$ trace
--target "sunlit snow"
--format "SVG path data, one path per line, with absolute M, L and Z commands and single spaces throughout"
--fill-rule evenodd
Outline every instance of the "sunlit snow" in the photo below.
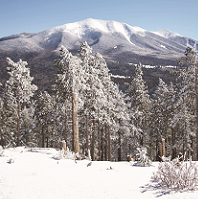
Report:
M 168 49 L 163 45 L 161 45 L 159 46 L 165 49 Z
M 184 199 L 189 198 L 193 199 L 198 198 L 198 191 L 176 192 L 162 189 L 155 184 L 151 179 L 152 174 L 157 168 L 158 163 L 153 163 L 153 166 L 149 167 L 141 167 L 133 166 L 133 162 L 120 162 L 96 161 L 92 162 L 91 166 L 87 166 L 90 161 L 86 160 L 77 161 L 65 159 L 60 159 L 60 151 L 55 149 L 31 148 L 18 147 L 7 149 L 0 155 L 0 199 L 35 199 L 39 198 L 46 199 L 64 198 L 73 199 L 85 199 L 92 198 L 99 199 L 103 198 L 112 199 L 119 198 L 117 199 L 142 198 L 148 199 L 158 198 L 162 199 L 166 198 L 173 199 Z
M 154 33 L 162 37 L 168 38 L 173 37 L 180 36 L 181 38 L 181 35 L 177 33 L 169 31 L 165 29 L 164 30 L 153 32 Z
M 82 21 L 71 23 L 70 23 L 50 29 L 50 31 L 54 32 L 55 30 L 59 30 L 58 29 L 68 33 L 74 34 L 80 38 L 82 38 L 80 37 L 86 33 L 84 32 L 93 31 L 100 31 L 104 33 L 109 33 L 111 34 L 118 33 L 122 34 L 130 43 L 130 38 L 131 34 L 140 34 L 141 36 L 145 36 L 144 35 L 145 30 L 141 28 L 137 27 L 132 27 L 124 23 L 113 21 L 97 20 L 95 19 L 90 18 Z

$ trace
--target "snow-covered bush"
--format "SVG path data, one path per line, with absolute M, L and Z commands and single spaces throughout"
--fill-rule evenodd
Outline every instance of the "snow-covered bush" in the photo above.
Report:
M 76 154 L 72 151 L 69 150 L 69 148 L 67 148 L 66 152 L 63 148 L 60 152 L 60 159 L 68 159 L 75 160 L 76 158 Z
M 147 167 L 152 165 L 152 162 L 146 154 L 147 154 L 147 149 L 143 147 L 141 148 L 137 148 L 138 152 L 138 154 L 136 155 L 138 158 L 138 162 L 134 165 L 136 166 Z
M 187 162 L 181 161 L 183 162 L 179 162 L 179 158 L 178 158 L 171 161 L 161 162 L 159 165 L 157 172 L 154 173 L 152 177 L 152 179 L 156 180 L 160 186 L 179 190 L 188 189 L 193 190 L 191 189 L 196 189 L 198 185 L 198 172 L 196 163 L 191 161 L 191 160 Z

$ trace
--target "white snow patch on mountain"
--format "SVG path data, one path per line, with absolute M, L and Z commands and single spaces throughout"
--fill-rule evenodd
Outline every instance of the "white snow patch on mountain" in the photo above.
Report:
M 168 49 L 163 45 L 161 45 L 159 46 L 165 49 Z
M 125 79 L 132 78 L 130 76 L 126 76 L 118 75 L 111 75 L 111 77 L 116 78 Z
M 180 34 L 166 30 L 165 28 L 164 30 L 153 32 L 154 33 L 162 37 L 168 38 L 166 39 L 172 38 L 177 36 L 182 37 Z

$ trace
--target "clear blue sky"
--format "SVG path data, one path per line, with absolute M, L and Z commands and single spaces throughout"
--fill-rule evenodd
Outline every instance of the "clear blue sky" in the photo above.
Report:
M 79 21 L 89 18 L 108 20 L 113 20 L 126 23 L 132 26 L 137 26 L 149 31 L 156 31 L 164 29 L 178 33 L 184 36 L 189 37 L 198 41 L 198 0 L 0 0 L 0 38 L 9 35 L 27 32 L 37 33 L 50 28 L 68 23 Z

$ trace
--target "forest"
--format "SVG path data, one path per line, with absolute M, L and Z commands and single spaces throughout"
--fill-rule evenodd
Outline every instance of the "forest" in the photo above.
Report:
M 92 160 L 101 160 L 118 161 L 127 160 L 127 157 L 137 158 L 136 154 L 141 150 L 147 151 L 147 154 L 152 161 L 160 160 L 161 156 L 161 150 L 160 146 L 164 145 L 164 150 L 163 155 L 169 157 L 174 158 L 181 154 L 185 155 L 187 159 L 192 157 L 193 160 L 198 160 L 198 101 L 197 78 L 197 54 L 192 48 L 187 47 L 183 57 L 178 60 L 180 66 L 173 73 L 175 77 L 175 82 L 167 84 L 160 78 L 157 86 L 152 94 L 149 94 L 148 89 L 142 77 L 143 73 L 141 63 L 134 65 L 134 73 L 130 83 L 126 83 L 127 88 L 124 93 L 113 81 L 105 60 L 99 53 L 93 54 L 92 49 L 86 42 L 82 42 L 79 48 L 78 56 L 74 56 L 62 45 L 59 50 L 59 59 L 54 60 L 54 65 L 57 69 L 55 76 L 55 84 L 51 86 L 52 92 L 40 91 L 38 95 L 35 94 L 39 86 L 32 83 L 33 79 L 30 75 L 30 68 L 27 67 L 28 63 L 22 60 L 15 62 L 7 57 L 7 72 L 9 77 L 5 83 L 0 83 L 0 145 L 5 148 L 18 146 L 37 147 L 45 147 L 60 148 L 60 143 L 64 141 L 69 150 L 91 157 Z

